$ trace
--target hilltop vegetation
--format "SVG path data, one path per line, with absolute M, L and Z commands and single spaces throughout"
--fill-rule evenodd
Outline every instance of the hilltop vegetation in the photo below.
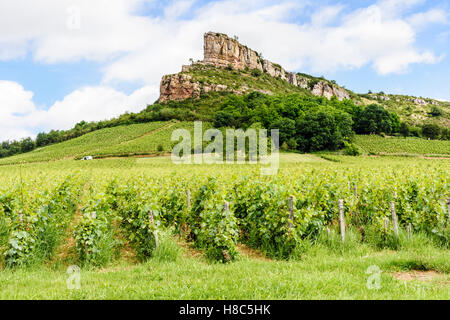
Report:
M 381 105 L 389 111 L 397 114 L 401 120 L 411 126 L 420 126 L 426 123 L 431 123 L 436 124 L 442 127 L 450 127 L 450 102 L 444 102 L 426 98 L 401 95 L 397 95 L 381 93 L 360 94 L 361 103 L 365 105 L 376 103 Z
M 227 86 L 227 91 L 211 91 L 202 93 L 199 98 L 191 98 L 180 101 L 171 101 L 149 105 L 139 113 L 126 113 L 116 118 L 108 120 L 93 122 L 82 121 L 69 130 L 42 132 L 38 134 L 36 139 L 27 138 L 19 141 L 6 141 L 0 144 L 0 159 L 35 150 L 31 156 L 23 156 L 27 161 L 33 158 L 39 161 L 43 159 L 60 158 L 61 156 L 76 157 L 82 154 L 68 150 L 72 144 L 84 144 L 83 139 L 57 147 L 58 151 L 40 151 L 43 147 L 75 139 L 90 133 L 108 128 L 173 120 L 184 121 L 192 121 L 199 120 L 213 123 L 220 127 L 226 125 L 248 127 L 256 122 L 267 128 L 275 128 L 278 124 L 283 132 L 282 143 L 286 142 L 285 149 L 308 151 L 327 149 L 338 149 L 351 139 L 352 134 L 348 131 L 348 127 L 357 134 L 367 134 L 371 133 L 420 137 L 445 140 L 450 138 L 450 103 L 399 95 L 373 94 L 357 95 L 348 90 L 351 99 L 342 101 L 314 96 L 310 90 L 320 81 L 336 87 L 335 82 L 303 74 L 297 75 L 306 79 L 310 87 L 306 89 L 292 85 L 286 81 L 255 70 L 235 70 L 231 68 L 217 68 L 206 65 L 194 65 L 182 73 L 190 76 L 192 81 L 202 84 Z M 121 155 L 144 153 L 138 148 L 113 147 L 113 143 L 108 153 Z M 306 129 L 300 132 L 301 117 L 305 117 L 303 124 L 316 123 L 319 130 Z M 326 132 L 322 132 L 324 127 L 319 118 L 327 118 L 332 127 Z M 86 145 L 86 153 L 94 153 L 98 148 Z M 352 125 L 348 120 L 345 114 L 350 116 Z M 134 132 L 135 127 L 130 126 L 130 131 Z M 236 107 L 237 102 L 245 104 Z M 250 100 L 252 105 L 244 105 Z M 21 158 L 16 156 L 13 161 Z M 0 163 L 11 162 L 7 160 Z M 244 114 L 238 114 L 243 110 Z

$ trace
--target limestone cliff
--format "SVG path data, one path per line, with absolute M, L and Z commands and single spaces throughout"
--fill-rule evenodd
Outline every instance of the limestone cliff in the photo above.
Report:
M 173 75 L 164 76 L 161 82 L 159 103 L 174 100 L 181 100 L 199 97 L 201 93 L 213 91 L 227 91 L 239 94 L 251 91 L 259 91 L 270 94 L 271 92 L 245 86 L 237 88 L 232 88 L 226 85 L 222 84 L 194 81 L 188 73 L 194 68 L 204 65 L 219 68 L 226 68 L 232 70 L 257 70 L 270 76 L 287 82 L 287 85 L 298 87 L 309 90 L 315 95 L 329 98 L 336 96 L 339 100 L 351 98 L 349 93 L 344 89 L 327 81 L 323 80 L 318 81 L 314 78 L 299 74 L 288 72 L 279 65 L 262 58 L 261 54 L 239 43 L 237 40 L 220 33 L 209 32 L 204 35 L 204 60 L 182 68 L 182 73 Z

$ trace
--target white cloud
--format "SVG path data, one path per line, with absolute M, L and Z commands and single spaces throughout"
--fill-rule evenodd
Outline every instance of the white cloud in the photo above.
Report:
M 263 53 L 266 58 L 281 64 L 291 71 L 310 71 L 316 73 L 358 68 L 369 65 L 379 74 L 401 73 L 407 71 L 410 65 L 420 63 L 436 63 L 441 59 L 430 50 L 421 50 L 416 47 L 417 29 L 431 23 L 441 23 L 441 10 L 431 10 L 421 14 L 408 15 L 405 10 L 423 2 L 423 0 L 382 0 L 368 7 L 350 11 L 341 5 L 320 7 L 311 15 L 311 23 L 296 23 L 286 17 L 291 17 L 292 13 L 299 12 L 308 4 L 288 1 L 276 4 L 259 5 L 246 1 L 223 1 L 211 3 L 196 12 L 192 20 L 181 20 L 176 23 L 161 20 L 156 30 L 160 28 L 164 37 L 156 35 L 145 45 L 145 49 L 128 54 L 105 67 L 104 81 L 121 80 L 134 81 L 139 80 L 156 85 L 159 81 L 162 74 L 178 72 L 181 64 L 185 64 L 191 58 L 200 59 L 202 55 L 202 36 L 205 31 L 217 31 L 239 36 L 241 41 L 258 51 Z
M 164 13 L 165 17 L 169 19 L 175 19 L 181 16 L 189 11 L 195 2 L 194 0 L 183 0 L 179 1 L 176 1 L 172 3 L 165 8 Z
M 170 1 L 163 9 L 163 16 L 155 17 L 136 15 L 141 5 L 153 0 L 42 0 L 33 4 L 27 0 L 3 0 L 0 4 L 0 59 L 4 60 L 23 56 L 31 50 L 35 59 L 49 63 L 82 59 L 106 62 L 104 81 L 142 81 L 150 85 L 156 85 L 164 73 L 175 72 L 190 58 L 200 59 L 202 54 L 202 34 L 207 31 L 218 31 L 237 35 L 250 46 L 264 53 L 266 57 L 281 63 L 290 69 L 298 70 L 306 68 L 310 71 L 317 72 L 361 67 L 365 65 L 372 65 L 377 72 L 382 74 L 405 71 L 412 63 L 434 63 L 438 60 L 431 51 L 416 49 L 415 44 L 416 30 L 430 23 L 442 23 L 446 21 L 445 11 L 435 9 L 408 15 L 407 10 L 425 1 L 423 0 L 381 0 L 368 7 L 349 11 L 342 5 L 317 7 L 311 17 L 311 23 L 295 23 L 292 17 L 310 5 L 309 1 L 296 1 L 286 0 L 278 3 L 268 0 L 256 2 L 237 0 L 216 1 L 190 12 L 195 0 Z M 74 7 L 79 9 L 80 28 L 70 29 L 70 21 L 78 12 L 67 10 Z M 177 19 L 189 12 L 193 15 L 190 19 Z
M 320 8 L 320 9 L 311 16 L 311 22 L 313 26 L 323 26 L 328 24 L 334 21 L 338 18 L 339 13 L 345 8 L 341 5 L 336 5 L 334 6 L 328 6 Z
M 20 59 L 30 54 L 35 60 L 49 64 L 74 61 L 82 59 L 101 62 L 104 80 L 97 86 L 77 89 L 44 112 L 33 105 L 31 94 L 15 83 L 1 84 L 17 88 L 14 100 L 9 103 L 9 107 L 0 111 L 7 115 L 0 120 L 1 136 L 19 137 L 39 126 L 46 128 L 67 128 L 81 120 L 98 120 L 114 116 L 126 110 L 135 111 L 157 99 L 159 82 L 163 74 L 179 72 L 182 64 L 188 63 L 189 58 L 202 59 L 203 32 L 216 31 L 239 36 L 240 41 L 260 52 L 268 59 L 281 64 L 289 70 L 319 73 L 323 72 L 352 69 L 370 66 L 379 74 L 406 72 L 412 64 L 438 62 L 440 57 L 427 48 L 418 48 L 416 38 L 421 29 L 432 23 L 447 23 L 447 14 L 439 9 L 411 13 L 415 7 L 426 0 L 380 0 L 367 7 L 352 9 L 344 5 L 320 6 L 309 0 L 299 1 L 290 0 L 274 1 L 223 0 L 202 4 L 195 0 L 176 0 L 165 3 L 160 16 L 143 16 L 138 14 L 144 5 L 158 3 L 153 0 L 44 0 L 37 1 L 20 0 L 1 0 L 0 5 L 0 60 Z M 142 83 L 143 87 L 129 96 L 112 88 L 121 82 Z M 0 101 L 14 98 L 6 97 L 9 88 L 0 93 Z M 295 17 L 304 16 L 305 12 L 312 12 L 310 18 L 301 21 Z M 34 116 L 18 116 L 17 110 Z
M 22 86 L 14 82 L 6 81 L 0 81 L 0 125 L 2 129 L 0 133 L 0 140 L 17 139 L 35 135 L 37 128 L 54 129 L 71 129 L 78 121 L 96 121 L 108 119 L 127 112 L 139 112 L 150 102 L 158 98 L 158 87 L 147 86 L 137 90 L 129 95 L 111 88 L 101 86 L 97 87 L 85 87 L 74 91 L 61 100 L 56 102 L 47 110 L 43 110 L 37 107 L 32 99 L 33 93 L 25 90 Z
M 432 24 L 444 24 L 448 23 L 448 15 L 444 10 L 438 9 L 433 9 L 428 11 L 415 14 L 409 17 L 407 20 L 413 27 L 417 28 L 421 28 L 427 25 Z
M 1 0 L 0 5 L 0 58 L 6 59 L 15 56 L 24 56 L 28 50 L 32 50 L 35 59 L 50 63 L 83 59 L 96 60 L 101 61 L 115 54 L 137 50 L 141 48 L 142 41 L 147 35 L 147 29 L 152 28 L 151 20 L 133 14 L 134 10 L 145 0 L 43 0 L 32 2 L 28 0 Z M 79 26 L 72 22 L 79 20 Z
M 32 133 L 25 126 L 21 125 L 24 118 L 30 115 L 35 109 L 33 101 L 32 102 L 33 93 L 25 90 L 22 86 L 14 82 L 8 81 L 0 81 L 0 140 L 30 136 Z

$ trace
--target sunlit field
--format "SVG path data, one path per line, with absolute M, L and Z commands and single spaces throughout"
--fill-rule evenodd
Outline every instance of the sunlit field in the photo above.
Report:
M 109 159 L 86 161 L 69 160 L 0 166 L 0 299 L 335 299 L 448 299 L 450 290 L 449 217 L 447 202 L 450 186 L 448 176 L 450 160 L 395 157 L 361 157 L 300 155 L 282 153 L 278 175 L 261 176 L 260 165 L 175 165 L 166 157 Z M 73 286 L 74 274 L 67 274 L 69 265 L 79 276 L 79 286 Z M 340 217 L 345 220 L 345 239 L 341 235 Z M 342 216 L 339 207 L 340 199 L 343 204 Z M 393 220 L 393 207 L 398 228 Z

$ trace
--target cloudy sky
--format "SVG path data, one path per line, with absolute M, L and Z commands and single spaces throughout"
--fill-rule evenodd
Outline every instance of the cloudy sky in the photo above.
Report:
M 289 70 L 325 76 L 358 93 L 364 93 L 369 90 L 428 97 L 450 101 L 450 2 L 446 0 L 353 0 L 349 1 L 315 0 L 263 0 L 259 1 L 237 0 L 214 1 L 200 0 L 0 0 L 0 140 L 21 138 L 52 129 L 68 129 L 81 120 L 100 120 L 116 116 L 126 111 L 136 112 L 155 101 L 159 94 L 159 82 L 162 75 L 179 72 L 182 64 L 187 64 L 190 58 L 203 59 L 203 34 L 208 31 L 215 31 L 239 36 L 240 41 Z

